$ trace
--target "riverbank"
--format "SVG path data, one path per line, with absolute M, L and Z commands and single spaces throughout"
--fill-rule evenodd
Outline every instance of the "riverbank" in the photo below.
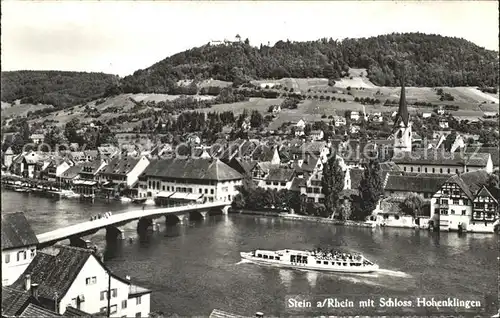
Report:
M 323 223 L 338 225 L 347 226 L 359 227 L 374 228 L 376 225 L 376 223 L 368 222 L 361 222 L 353 221 L 347 220 L 349 221 L 344 221 L 333 219 L 324 218 L 311 216 L 307 216 L 287 213 L 288 214 L 280 214 L 279 216 L 285 219 L 294 220 L 306 221 L 310 222 Z

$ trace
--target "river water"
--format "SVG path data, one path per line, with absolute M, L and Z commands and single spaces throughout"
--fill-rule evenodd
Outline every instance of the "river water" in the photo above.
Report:
M 406 299 L 412 295 L 429 297 L 435 295 L 465 299 L 488 299 L 488 308 L 484 315 L 496 312 L 498 297 L 498 234 L 475 234 L 439 233 L 406 229 L 380 228 L 375 229 L 346 227 L 257 216 L 231 215 L 214 216 L 180 225 L 165 225 L 164 218 L 160 219 L 161 229 L 145 241 L 137 240 L 136 221 L 125 226 L 126 239 L 112 248 L 106 247 L 103 230 L 90 237 L 91 241 L 105 251 L 105 263 L 118 275 L 131 277 L 133 282 L 152 290 L 151 310 L 167 314 L 208 316 L 214 308 L 250 316 L 261 310 L 267 316 L 278 316 L 347 313 L 334 309 L 302 308 L 291 309 L 287 307 L 286 296 L 295 295 L 314 300 L 326 297 L 350 298 L 371 297 L 377 302 L 378 297 Z M 239 253 L 257 248 L 272 249 L 312 249 L 318 246 L 345 249 L 358 252 L 379 265 L 382 270 L 373 274 L 351 275 L 292 270 L 261 266 L 241 261 Z M 83 202 L 76 200 L 58 200 L 39 197 L 33 194 L 17 193 L 2 189 L 2 213 L 24 211 L 34 230 L 37 234 L 85 221 L 95 214 L 111 211 L 115 214 L 125 210 L 137 209 L 137 205 L 103 201 Z M 367 309 L 349 308 L 348 313 L 367 314 Z M 377 313 L 379 309 L 369 309 L 368 313 Z

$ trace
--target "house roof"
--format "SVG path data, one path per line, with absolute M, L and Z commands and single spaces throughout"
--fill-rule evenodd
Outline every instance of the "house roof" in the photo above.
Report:
M 301 186 L 302 187 L 306 187 L 307 185 L 307 180 L 304 176 L 304 178 L 294 178 L 292 182 L 292 184 L 290 190 L 293 191 L 300 191 Z
M 491 156 L 492 161 L 494 166 L 498 166 L 500 161 L 500 156 L 499 152 L 500 152 L 498 147 L 482 147 L 468 146 L 464 149 L 466 153 L 476 153 L 474 152 L 481 153 L 489 153 Z
M 24 272 L 31 275 L 31 282 L 39 285 L 39 297 L 47 299 L 53 299 L 57 291 L 59 299 L 64 297 L 83 267 L 92 254 L 91 250 L 86 249 L 60 245 L 40 250 Z M 12 287 L 18 289 L 23 288 L 24 280 L 24 274 L 12 284 Z
M 39 306 L 32 303 L 29 303 L 25 309 L 19 314 L 19 317 L 59 317 L 62 316 L 52 311 Z
M 472 194 L 474 194 L 480 190 L 484 185 L 487 185 L 490 175 L 484 170 L 476 170 L 478 171 L 469 172 L 461 174 L 460 177 L 463 180 L 470 190 Z
M 116 158 L 110 161 L 108 165 L 107 164 L 101 172 L 103 174 L 112 174 L 125 175 L 131 172 L 137 164 L 141 159 L 140 158 L 138 159 L 129 157 L 126 157 L 122 158 Z
M 1 232 L 1 240 L 2 250 L 17 248 L 27 246 L 38 245 L 38 240 L 28 221 L 25 216 L 23 212 L 16 212 L 14 213 L 2 213 Z
M 458 185 L 467 196 L 469 199 L 473 200 L 473 195 L 470 189 L 461 177 L 457 175 L 453 175 L 453 176 L 449 178 L 446 182 L 449 183 L 454 183 Z
M 99 172 L 99 167 L 100 169 L 104 161 L 98 160 L 93 160 L 95 161 L 85 162 L 80 165 L 81 168 L 79 172 L 82 173 L 97 174 L 95 173 Z
M 269 170 L 269 173 L 265 179 L 265 180 L 272 181 L 276 181 L 287 182 L 293 179 L 295 172 L 293 169 L 285 168 L 276 168 Z
M 206 159 L 202 158 L 196 159 L 181 159 L 177 158 L 173 159 L 158 160 L 155 162 L 150 164 L 143 174 L 146 176 L 153 176 L 180 179 L 215 180 L 219 181 L 232 180 L 238 180 L 244 178 L 241 174 L 218 159 Z
M 78 176 L 78 175 L 82 168 L 82 166 L 81 164 L 77 164 L 73 166 L 72 166 L 65 171 L 61 174 L 61 178 L 68 179 L 73 179 Z
M 69 306 L 65 308 L 67 309 L 66 310 L 63 315 L 65 317 L 96 317 L 79 309 Z
M 322 150 L 326 147 L 327 143 L 323 141 L 317 141 L 313 142 L 309 142 L 305 143 L 295 146 L 292 146 L 289 151 L 293 154 L 307 154 L 305 153 L 314 154 L 320 154 Z
M 403 192 L 428 193 L 434 193 L 438 191 L 441 187 L 449 178 L 449 176 L 447 177 L 436 178 L 426 177 L 393 175 L 389 175 L 385 188 L 386 191 L 399 191 Z
M 477 153 L 473 154 L 469 153 L 458 153 L 445 152 L 438 150 L 424 151 L 420 150 L 418 151 L 413 151 L 410 153 L 404 153 L 401 157 L 393 158 L 393 161 L 398 164 L 418 164 L 429 165 L 462 166 L 485 167 L 490 157 L 490 153 Z
M 2 286 L 2 317 L 7 316 L 17 316 L 25 307 L 29 302 L 31 297 L 30 294 L 22 290 L 18 290 L 7 286 Z
M 495 203 L 499 204 L 497 200 L 486 187 L 487 186 L 483 186 L 478 192 L 475 196 L 476 198 L 479 197 L 489 197 L 493 199 Z
M 251 318 L 251 316 L 244 316 L 231 313 L 216 309 L 214 309 L 211 313 L 209 317 L 210 318 Z

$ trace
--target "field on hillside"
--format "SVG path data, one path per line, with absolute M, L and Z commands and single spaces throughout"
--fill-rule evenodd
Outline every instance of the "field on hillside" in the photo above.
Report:
M 246 108 L 250 112 L 254 110 L 260 111 L 265 115 L 271 105 L 278 105 L 282 103 L 284 99 L 274 99 L 254 98 L 250 98 L 250 100 L 248 101 L 232 103 L 223 104 L 215 105 L 210 108 L 201 109 L 200 111 L 207 112 L 217 112 L 232 111 L 236 116 L 242 113 Z
M 8 103 L 4 102 L 2 102 L 1 111 L 1 117 L 4 118 L 12 118 L 18 116 L 26 116 L 29 111 L 34 111 L 43 109 L 48 108 L 53 108 L 53 106 L 51 105 L 42 105 L 26 104 L 12 105 Z

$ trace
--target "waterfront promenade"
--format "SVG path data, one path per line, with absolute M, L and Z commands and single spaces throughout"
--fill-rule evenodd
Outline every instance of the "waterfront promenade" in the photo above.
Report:
M 144 209 L 130 211 L 112 215 L 98 219 L 84 222 L 37 235 L 38 240 L 40 245 L 49 245 L 58 241 L 73 237 L 84 236 L 95 232 L 103 228 L 107 228 L 112 226 L 116 227 L 132 221 L 144 218 L 152 219 L 168 215 L 176 215 L 181 222 L 185 219 L 187 214 L 191 212 L 199 212 L 204 218 L 210 209 L 222 209 L 223 214 L 227 212 L 228 202 L 210 202 L 211 203 L 181 205 L 177 206 L 164 208 L 143 210 Z

